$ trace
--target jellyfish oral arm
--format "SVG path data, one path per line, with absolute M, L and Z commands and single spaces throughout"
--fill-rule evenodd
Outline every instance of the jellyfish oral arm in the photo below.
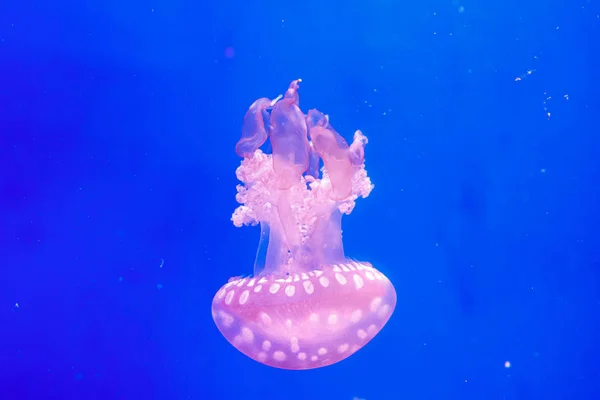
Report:
M 364 166 L 364 147 L 368 140 L 359 130 L 355 133 L 353 143 L 349 146 L 341 136 L 332 128 L 327 117 L 317 110 L 311 110 L 305 116 L 299 108 L 298 82 L 294 80 L 281 101 L 258 100 L 250 107 L 244 120 L 243 136 L 237 147 L 245 150 L 239 154 L 245 158 L 236 172 L 238 178 L 243 184 L 238 186 L 237 202 L 243 204 L 235 210 L 232 219 L 236 226 L 256 224 L 268 225 L 273 241 L 269 243 L 266 260 L 257 259 L 254 274 L 271 273 L 282 268 L 294 271 L 305 271 L 314 269 L 320 265 L 344 261 L 344 255 L 341 239 L 341 213 L 350 214 L 358 197 L 367 197 L 373 188 Z M 273 155 L 265 154 L 258 148 L 265 142 L 265 132 L 270 132 Z M 314 171 L 318 169 L 318 158 L 324 160 L 320 178 Z M 269 258 L 268 253 L 282 256 Z M 271 114 L 264 118 L 269 109 Z M 314 172 L 306 174 L 311 168 Z
M 223 334 L 238 350 L 264 364 L 285 369 L 309 369 L 334 364 L 360 349 L 380 331 L 390 317 L 396 304 L 396 293 L 390 281 L 368 263 L 357 263 L 346 259 L 342 242 L 341 225 L 342 215 L 351 213 L 359 196 L 366 198 L 374 187 L 365 170 L 364 151 L 368 139 L 358 130 L 350 145 L 331 126 L 329 117 L 314 109 L 305 114 L 300 109 L 298 92 L 300 80 L 294 80 L 285 94 L 273 100 L 262 98 L 252 104 L 245 116 L 241 138 L 236 146 L 236 153 L 244 159 L 235 172 L 239 181 L 236 198 L 240 205 L 233 213 L 232 220 L 235 226 L 260 224 L 261 230 L 253 277 L 231 281 L 221 288 L 213 300 L 213 318 Z M 260 148 L 269 138 L 273 154 L 265 154 Z

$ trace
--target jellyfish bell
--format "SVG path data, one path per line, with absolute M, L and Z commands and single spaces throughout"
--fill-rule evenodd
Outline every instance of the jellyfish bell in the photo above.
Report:
M 383 327 L 390 318 L 396 303 L 395 291 L 386 277 L 367 263 L 349 261 L 344 263 L 329 265 L 309 272 L 292 273 L 286 279 L 268 276 L 248 278 L 230 282 L 219 290 L 213 301 L 213 318 L 224 337 L 241 352 L 261 363 L 274 367 L 295 370 L 310 369 L 331 365 L 348 357 L 366 345 Z
M 342 241 L 341 222 L 343 214 L 350 214 L 358 197 L 368 197 L 373 187 L 364 167 L 364 147 L 368 140 L 359 130 L 350 145 L 332 128 L 327 117 L 315 109 L 304 115 L 299 107 L 298 80 L 291 83 L 285 95 L 272 100 L 260 99 L 253 103 L 245 116 L 242 137 L 235 148 L 243 160 L 235 173 L 242 184 L 237 187 L 236 200 L 241 204 L 233 213 L 232 220 L 235 226 L 261 224 L 260 239 L 252 277 L 234 277 L 217 291 L 212 303 L 212 316 L 219 330 L 232 345 L 249 357 L 265 365 L 290 370 L 312 369 L 334 364 L 350 356 L 366 345 L 387 323 L 396 305 L 396 292 L 388 278 L 369 263 L 349 260 L 345 257 Z M 259 148 L 269 137 L 273 154 L 265 154 Z M 319 159 L 323 161 L 324 166 L 318 174 Z

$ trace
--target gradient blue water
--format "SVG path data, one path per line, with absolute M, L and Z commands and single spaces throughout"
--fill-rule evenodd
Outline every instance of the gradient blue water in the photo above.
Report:
M 288 400 L 507 399 L 600 399 L 599 150 L 600 4 L 597 0 L 516 2 L 446 1 L 307 1 L 301 2 L 107 1 L 101 2 L 2 0 L 0 12 L 0 400 L 141 399 Z M 270 369 L 242 356 L 221 337 L 210 318 L 211 296 L 231 276 L 251 272 L 259 231 L 234 228 L 228 219 L 235 206 L 235 147 L 245 110 L 257 97 L 276 97 L 298 76 L 304 79 L 301 91 L 303 108 L 317 107 L 330 115 L 335 127 L 348 137 L 358 128 L 368 135 L 367 168 L 377 188 L 343 223 L 347 255 L 372 262 L 394 281 L 399 296 L 396 314 L 375 341 L 347 361 L 325 369 L 299 373 Z

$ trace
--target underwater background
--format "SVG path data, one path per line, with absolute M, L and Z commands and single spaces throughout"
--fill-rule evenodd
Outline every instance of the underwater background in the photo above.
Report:
M 184 399 L 387 400 L 454 399 L 509 400 L 600 399 L 600 139 L 599 134 L 600 4 L 597 0 L 549 1 L 302 1 L 145 1 L 1 0 L 0 11 L 0 400 Z M 276 97 L 296 78 L 302 78 L 302 109 L 319 108 L 347 140 L 359 128 L 369 137 L 365 164 L 376 188 L 343 223 L 346 256 L 370 262 L 389 277 L 396 287 L 399 302 L 389 323 L 371 343 L 345 361 L 326 368 L 300 372 L 279 370 L 261 365 L 235 350 L 219 333 L 210 315 L 211 297 L 229 277 L 251 273 L 258 242 L 259 228 L 235 228 L 229 219 L 235 207 L 236 168 L 240 161 L 234 150 L 246 109 L 259 97 Z

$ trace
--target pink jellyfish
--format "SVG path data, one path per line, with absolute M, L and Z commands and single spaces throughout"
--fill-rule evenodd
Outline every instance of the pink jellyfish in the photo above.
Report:
M 373 187 L 364 167 L 364 148 L 368 139 L 358 130 L 350 146 L 331 126 L 327 115 L 311 109 L 306 116 L 299 108 L 298 84 L 300 79 L 291 83 L 285 95 L 272 100 L 262 98 L 253 103 L 245 116 L 241 137 L 235 150 L 243 159 L 235 174 L 243 184 L 237 186 L 237 200 L 241 205 L 233 212 L 232 220 L 235 226 L 260 224 L 261 234 L 252 277 L 232 278 L 216 294 L 212 303 L 212 316 L 220 332 L 237 349 L 254 360 L 273 367 L 292 370 L 311 369 L 331 365 L 348 357 L 366 345 L 387 323 L 396 305 L 396 292 L 388 278 L 368 263 L 345 259 L 342 241 L 341 218 L 343 214 L 350 214 L 358 197 L 367 198 Z M 267 139 L 271 139 L 272 155 L 265 154 L 259 148 Z M 320 159 L 324 164 L 319 175 Z

